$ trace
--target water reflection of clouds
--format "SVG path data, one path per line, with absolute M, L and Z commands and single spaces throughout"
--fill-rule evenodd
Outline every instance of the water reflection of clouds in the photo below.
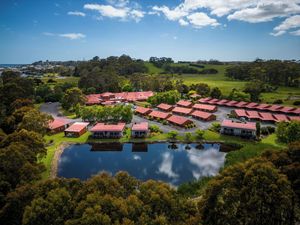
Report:
M 179 177 L 179 175 L 175 173 L 172 169 L 173 160 L 174 156 L 169 152 L 166 152 L 162 154 L 162 162 L 159 166 L 158 168 L 158 172 L 166 175 L 170 178 L 175 178 Z
M 209 148 L 201 151 L 193 149 L 189 152 L 188 156 L 189 162 L 194 165 L 198 168 L 192 170 L 192 175 L 193 173 L 194 178 L 198 179 L 202 177 L 209 176 L 214 176 L 218 173 L 220 168 L 224 165 L 225 157 L 226 154 L 221 152 L 220 153 L 218 149 L 213 148 Z M 197 155 L 196 153 L 195 151 L 197 151 Z
M 134 160 L 141 160 L 141 156 L 134 154 L 133 157 Z

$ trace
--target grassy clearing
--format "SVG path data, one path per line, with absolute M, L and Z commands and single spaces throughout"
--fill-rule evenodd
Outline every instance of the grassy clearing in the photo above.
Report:
M 46 84 L 49 84 L 51 86 L 55 86 L 56 84 L 65 83 L 70 83 L 74 85 L 75 86 L 77 86 L 78 85 L 79 77 L 72 77 L 74 76 L 66 77 L 50 77 L 44 76 L 40 79 Z M 54 83 L 48 83 L 48 80 L 51 79 L 55 81 Z
M 145 62 L 145 66 L 148 68 L 148 72 L 151 74 L 158 74 L 164 71 L 164 70 L 155 66 L 151 63 L 149 62 Z

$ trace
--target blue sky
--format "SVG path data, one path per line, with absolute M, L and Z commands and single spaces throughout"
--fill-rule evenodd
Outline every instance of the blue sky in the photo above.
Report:
M 147 59 L 151 56 L 167 56 L 179 60 L 215 59 L 222 60 L 253 60 L 258 57 L 265 59 L 300 59 L 300 0 L 162 0 L 95 0 L 91 1 L 85 0 L 59 0 L 55 1 L 41 0 L 0 0 L 0 63 L 29 63 L 39 60 L 76 60 L 89 59 L 95 56 L 104 57 L 115 55 L 127 54 L 135 58 Z

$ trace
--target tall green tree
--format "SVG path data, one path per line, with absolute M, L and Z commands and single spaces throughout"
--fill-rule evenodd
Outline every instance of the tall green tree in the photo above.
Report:
M 67 90 L 66 91 L 62 99 L 62 107 L 67 110 L 69 110 L 73 108 L 78 104 L 82 105 L 84 104 L 86 100 L 84 95 L 80 89 L 75 87 Z

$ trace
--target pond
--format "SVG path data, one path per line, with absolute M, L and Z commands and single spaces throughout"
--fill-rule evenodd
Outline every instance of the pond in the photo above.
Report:
M 177 186 L 182 183 L 194 180 L 199 179 L 205 176 L 212 176 L 216 175 L 221 167 L 223 167 L 226 153 L 220 151 L 220 144 L 176 144 L 172 143 L 136 144 L 127 143 L 123 144 L 119 143 L 110 143 L 108 144 L 83 144 L 71 145 L 64 150 L 58 162 L 58 176 L 61 177 L 71 178 L 75 177 L 84 180 L 100 172 L 105 171 L 114 174 L 120 171 L 126 171 L 131 175 L 139 179 L 144 181 L 149 179 L 160 180 L 171 184 Z

